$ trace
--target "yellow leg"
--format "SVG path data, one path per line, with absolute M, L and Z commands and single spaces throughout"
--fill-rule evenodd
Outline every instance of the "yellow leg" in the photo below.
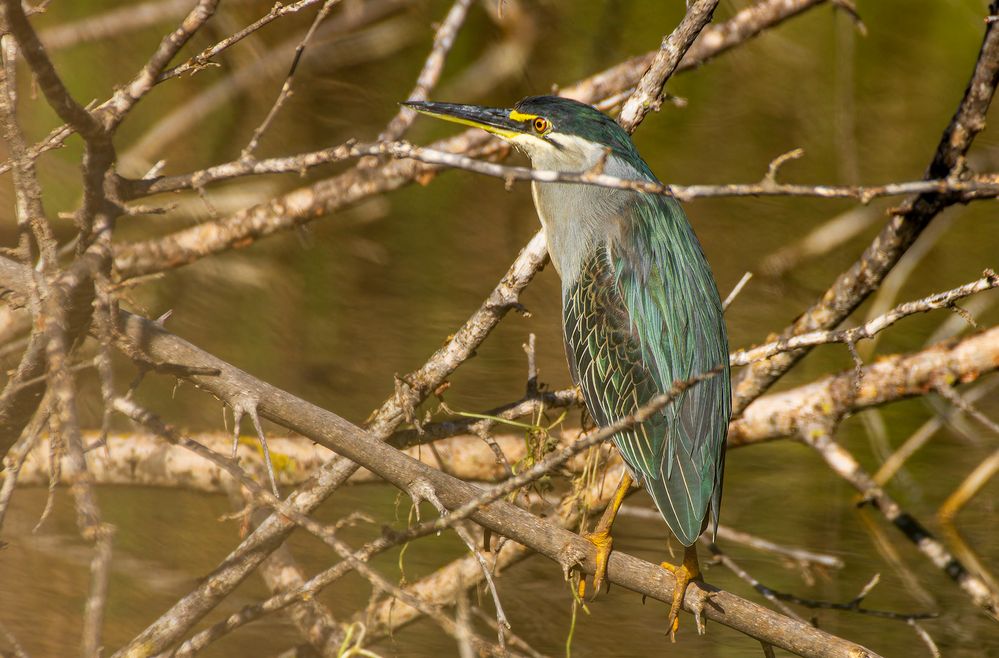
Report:
M 586 539 L 595 545 L 597 551 L 595 572 L 593 578 L 594 595 L 598 594 L 606 576 L 607 566 L 613 542 L 611 534 L 611 528 L 619 510 L 632 485 L 633 481 L 629 473 L 625 472 L 611 502 L 605 510 L 593 532 L 583 535 Z M 580 578 L 579 593 L 581 599 L 585 594 L 585 579 Z
M 667 621 L 671 640 L 675 641 L 675 637 L 679 624 L 679 613 L 682 607 L 687 587 L 690 581 L 701 578 L 695 543 L 695 545 L 686 547 L 684 554 L 683 563 L 678 566 L 665 562 L 661 563 L 662 567 L 670 571 L 675 579 L 673 598 Z

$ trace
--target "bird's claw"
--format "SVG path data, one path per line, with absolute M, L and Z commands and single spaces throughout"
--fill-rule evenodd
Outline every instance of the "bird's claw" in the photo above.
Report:
M 676 634 L 679 627 L 679 613 L 682 608 L 686 591 L 690 581 L 701 578 L 698 570 L 689 570 L 687 564 L 682 564 L 678 566 L 664 562 L 660 565 L 673 574 L 675 581 L 671 606 L 667 618 L 667 626 L 671 642 L 676 642 Z M 697 624 L 699 634 L 703 634 L 704 626 L 702 616 L 706 596 L 703 600 L 699 598 L 693 610 Z
M 609 531 L 596 531 L 596 532 L 584 534 L 584 538 L 596 546 L 595 569 L 592 580 L 594 597 L 598 594 L 606 578 L 608 562 L 612 547 L 613 539 Z M 585 595 L 585 579 L 581 577 L 578 592 L 581 600 Z
M 706 616 L 703 614 L 707 603 L 718 593 L 714 591 L 702 592 L 702 596 L 698 596 L 694 606 L 693 612 L 697 628 L 698 634 L 703 637 L 706 633 Z

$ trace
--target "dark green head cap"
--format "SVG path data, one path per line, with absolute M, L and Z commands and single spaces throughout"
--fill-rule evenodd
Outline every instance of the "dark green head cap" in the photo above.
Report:
M 592 106 L 575 100 L 556 96 L 530 96 L 516 103 L 514 110 L 522 114 L 542 116 L 552 124 L 552 132 L 577 136 L 608 147 L 622 156 L 638 156 L 633 143 L 628 133 L 612 119 Z

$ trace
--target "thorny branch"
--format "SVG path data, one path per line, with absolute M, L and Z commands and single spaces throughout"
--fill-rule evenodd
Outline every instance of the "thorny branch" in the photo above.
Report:
M 277 98 L 261 123 L 254 131 L 248 143 L 241 152 L 242 159 L 252 159 L 254 153 L 262 136 L 267 130 L 285 102 L 292 92 L 292 86 L 297 69 L 305 49 L 311 40 L 319 26 L 333 8 L 341 0 L 324 0 L 324 1 L 310 27 L 296 49 L 293 56 L 289 71 L 282 85 Z
M 275 3 L 267 14 L 240 30 L 190 58 L 183 63 L 158 74 L 155 83 L 159 83 L 186 73 L 193 74 L 211 65 L 214 58 L 226 50 L 278 18 L 295 13 L 317 3 L 321 0 L 299 0 L 290 4 Z
M 776 341 L 750 349 L 740 350 L 730 355 L 730 366 L 744 366 L 788 351 L 825 344 L 836 343 L 855 344 L 861 340 L 870 338 L 908 316 L 944 308 L 953 309 L 958 300 L 973 294 L 999 287 L 999 275 L 988 269 L 981 279 L 954 289 L 900 305 L 894 309 L 869 321 L 861 326 L 835 331 L 815 331 Z
M 174 429 L 166 425 L 157 417 L 129 400 L 119 398 L 114 401 L 115 409 L 156 432 L 172 443 L 176 443 L 196 452 L 224 469 L 257 499 L 275 509 L 332 547 L 351 568 L 359 572 L 377 589 L 388 593 L 407 604 L 418 609 L 438 623 L 445 632 L 456 636 L 457 630 L 454 622 L 441 613 L 427 606 L 415 597 L 394 585 L 356 556 L 349 546 L 337 536 L 335 527 L 324 526 L 303 514 L 259 485 L 234 463 L 214 454 L 189 439 L 177 435 Z M 474 637 L 478 649 L 487 651 L 492 655 L 502 655 L 506 652 Z M 191 645 L 180 648 L 175 654 L 185 656 L 205 645 Z

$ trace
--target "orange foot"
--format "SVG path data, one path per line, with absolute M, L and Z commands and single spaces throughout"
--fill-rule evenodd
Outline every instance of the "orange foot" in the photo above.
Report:
M 679 613 L 682 608 L 686 590 L 691 580 L 700 580 L 701 576 L 695 546 L 686 547 L 683 563 L 679 566 L 664 562 L 660 565 L 673 574 L 675 582 L 672 601 L 667 620 L 671 641 L 676 642 L 676 635 L 679 625 Z
M 584 538 L 593 543 L 597 550 L 596 559 L 596 566 L 592 581 L 595 597 L 599 592 L 606 577 L 607 567 L 609 556 L 611 552 L 613 539 L 609 531 L 598 531 L 584 535 Z M 580 578 L 578 593 L 580 598 L 583 599 L 585 595 L 585 578 Z

